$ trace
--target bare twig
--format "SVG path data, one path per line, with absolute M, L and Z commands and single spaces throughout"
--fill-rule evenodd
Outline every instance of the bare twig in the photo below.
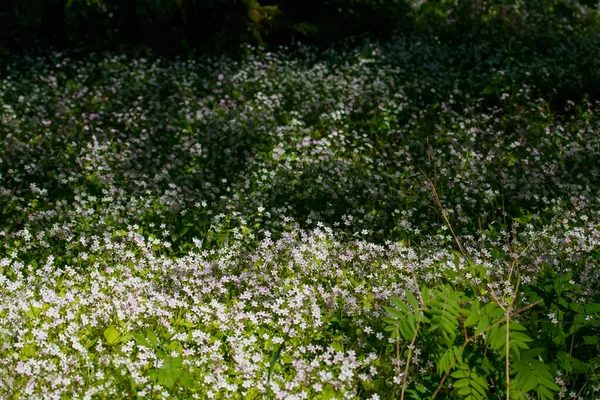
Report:
M 443 205 L 440 200 L 436 189 L 436 185 L 430 179 L 423 169 L 418 166 L 417 167 L 423 175 L 429 184 L 432 197 L 436 205 L 440 211 L 443 219 L 446 225 L 449 229 L 458 247 L 461 254 L 466 257 L 467 253 L 465 249 L 455 233 L 449 220 L 445 212 Z M 408 158 L 411 159 L 409 153 L 401 147 L 401 149 Z
M 406 365 L 403 377 L 402 389 L 401 394 L 401 400 L 404 400 L 405 393 L 407 385 L 408 371 L 412 357 L 412 354 L 417 337 L 419 326 L 420 326 L 421 318 L 419 318 L 417 322 L 415 331 L 409 347 L 409 351 L 408 353 Z
M 409 348 L 406 365 L 403 377 L 402 389 L 401 394 L 401 400 L 405 399 L 404 398 L 407 385 L 408 372 L 410 365 L 412 354 L 417 337 L 421 321 L 423 317 L 424 309 L 425 304 L 424 303 L 420 289 L 419 289 L 415 274 L 413 269 L 412 274 L 414 280 L 417 293 L 419 300 L 419 317 L 417 321 L 415 331 L 412 338 Z

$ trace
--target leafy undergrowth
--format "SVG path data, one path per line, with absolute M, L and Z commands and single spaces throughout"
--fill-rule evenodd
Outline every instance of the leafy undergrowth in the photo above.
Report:
M 582 91 L 557 110 L 554 89 L 590 80 L 599 46 L 560 48 L 563 53 L 512 53 L 506 48 L 452 46 L 433 39 L 397 38 L 386 44 L 365 43 L 323 52 L 304 47 L 274 53 L 245 47 L 242 59 L 146 60 L 106 54 L 75 61 L 60 53 L 8 64 L 0 90 L 0 398 L 276 398 L 303 399 L 362 398 L 594 398 L 600 396 L 600 196 L 600 104 Z M 488 60 L 472 69 L 473 59 Z

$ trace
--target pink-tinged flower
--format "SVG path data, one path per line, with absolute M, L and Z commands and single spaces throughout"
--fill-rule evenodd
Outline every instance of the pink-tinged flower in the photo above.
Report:
M 99 114 L 93 113 L 91 114 L 90 114 L 88 118 L 90 119 L 88 120 L 93 120 L 98 118 L 100 117 Z
M 52 123 L 52 121 L 50 120 L 43 120 L 42 123 L 44 125 L 47 127 L 51 125 Z

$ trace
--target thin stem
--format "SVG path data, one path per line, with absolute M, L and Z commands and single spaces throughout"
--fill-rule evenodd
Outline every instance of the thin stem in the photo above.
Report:
M 505 311 L 506 311 L 506 309 L 502 304 L 500 300 L 498 299 L 492 289 L 490 292 L 490 293 L 493 299 L 498 306 L 500 308 Z
M 421 320 L 421 318 L 419 318 L 417 322 L 415 331 L 409 347 L 409 350 L 405 369 L 403 379 L 401 395 L 401 400 L 404 400 L 405 393 L 407 385 L 408 371 L 412 357 L 413 348 L 416 341 L 417 336 Z
M 420 304 L 419 315 L 416 326 L 409 348 L 406 365 L 403 377 L 402 389 L 401 394 L 401 400 L 405 399 L 404 398 L 407 385 L 408 371 L 409 368 L 413 350 L 416 340 L 418 332 L 423 315 L 423 311 L 425 306 L 420 289 L 419 289 L 417 280 L 413 269 L 411 272 L 414 280 L 416 289 Z
M 512 313 L 513 317 L 514 316 L 518 315 L 530 309 L 543 302 L 543 300 L 539 300 L 526 306 Z M 443 386 L 443 385 L 449 374 L 447 371 L 442 378 L 442 379 L 436 390 L 432 396 L 430 400 L 434 400 L 437 395 Z M 507 321 L 506 315 L 505 317 L 499 320 L 492 324 L 488 327 L 480 332 L 480 334 L 484 333 L 499 325 Z M 474 337 L 470 337 L 463 343 L 462 348 L 464 350 L 468 344 L 472 341 Z M 454 361 L 457 359 L 455 357 Z
M 570 347 L 569 356 L 572 356 L 573 352 L 575 335 L 576 327 L 576 325 L 575 325 L 571 340 Z M 578 315 L 581 308 L 581 304 L 579 304 L 576 316 Z M 568 374 L 568 371 L 567 372 Z
M 436 399 L 435 398 L 439 393 L 442 388 L 444 383 L 446 380 L 448 376 L 448 374 L 445 374 L 439 384 L 432 396 L 431 399 L 432 400 Z
M 447 217 L 442 204 L 437 193 L 437 191 L 433 183 L 429 179 L 426 174 L 425 176 L 427 180 L 431 186 L 431 189 L 434 201 L 440 210 L 443 219 L 444 219 L 445 223 L 449 229 L 462 255 L 466 257 L 467 253 L 462 244 L 455 233 Z
M 481 218 L 479 215 L 478 219 L 479 231 L 481 239 L 481 243 L 482 249 L 485 248 L 485 240 L 483 236 L 483 232 L 482 227 Z
M 462 255 L 466 257 L 467 253 L 465 249 L 460 241 L 456 235 L 447 217 L 442 204 L 440 200 L 435 187 L 435 183 L 431 181 L 427 174 L 423 170 L 423 169 L 418 166 L 417 167 L 423 175 L 431 187 L 431 191 L 434 202 L 440 210 L 443 219 L 446 225 L 449 229 Z M 404 154 L 410 159 L 411 158 L 407 151 L 400 147 Z
M 573 333 L 572 333 L 570 346 L 569 355 L 570 356 L 572 357 L 574 346 L 575 335 L 577 326 L 576 323 L 573 328 Z M 581 309 L 581 302 L 578 306 L 578 308 L 575 316 L 576 318 Z M 569 371 L 567 371 L 565 377 L 565 382 L 567 382 L 568 381 Z
M 398 327 L 396 327 L 396 361 L 399 371 L 400 365 L 400 336 Z M 394 386 L 392 394 L 392 399 L 395 399 L 398 384 L 394 382 Z
M 414 269 L 411 269 L 411 273 L 414 281 L 415 283 L 415 289 L 417 293 L 419 299 L 420 305 L 420 312 L 422 316 L 422 314 L 425 306 L 421 291 L 419 288 L 415 273 L 414 274 Z
M 510 348 L 509 344 L 510 340 L 510 319 L 511 315 L 510 314 L 511 306 L 509 305 L 506 311 L 506 347 L 505 345 L 506 351 L 505 369 L 506 377 L 506 400 L 510 400 Z
M 501 198 L 502 200 L 503 218 L 505 228 L 507 224 L 506 220 L 506 217 L 507 213 L 506 213 L 504 197 L 503 184 L 501 186 Z

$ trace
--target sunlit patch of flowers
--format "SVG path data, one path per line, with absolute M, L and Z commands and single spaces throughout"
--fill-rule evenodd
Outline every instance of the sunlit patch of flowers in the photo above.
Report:
M 322 52 L 306 47 L 276 53 L 245 47 L 242 59 L 211 58 L 183 61 L 133 59 L 109 53 L 76 60 L 60 53 L 9 65 L 0 85 L 0 398 L 17 393 L 23 398 L 165 397 L 200 398 L 378 398 L 403 382 L 404 365 L 381 320 L 393 296 L 402 299 L 419 286 L 468 281 L 482 288 L 476 295 L 483 303 L 511 295 L 510 261 L 519 258 L 524 285 L 534 281 L 549 265 L 558 275 L 573 272 L 571 298 L 598 299 L 600 228 L 600 135 L 599 104 L 586 96 L 567 103 L 561 113 L 551 110 L 545 72 L 557 75 L 560 69 L 535 56 L 519 64 L 502 65 L 508 49 L 451 49 L 437 40 L 414 41 L 399 38 L 382 45 L 370 43 Z M 457 255 L 454 236 L 431 200 L 432 184 L 471 262 L 486 269 L 483 277 L 467 273 L 465 258 Z M 435 373 L 435 362 L 416 344 L 407 382 Z M 466 57 L 488 52 L 490 66 L 473 71 L 466 67 Z M 548 322 L 556 324 L 558 316 L 547 314 Z

